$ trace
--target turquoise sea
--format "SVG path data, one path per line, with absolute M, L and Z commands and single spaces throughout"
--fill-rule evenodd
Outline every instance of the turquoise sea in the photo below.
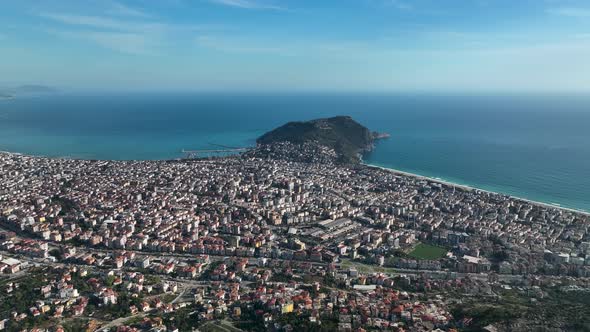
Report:
M 390 133 L 392 138 L 379 142 L 375 151 L 365 157 L 366 162 L 422 175 L 562 206 L 590 211 L 590 96 L 514 96 L 500 95 L 472 96 L 415 94 L 411 95 L 284 94 L 261 95 L 229 94 L 137 94 L 58 95 L 0 100 L 0 150 L 45 156 L 96 159 L 166 159 L 182 157 L 181 149 L 215 148 L 211 143 L 232 146 L 251 146 L 259 135 L 285 122 L 337 115 L 350 115 L 371 129 Z

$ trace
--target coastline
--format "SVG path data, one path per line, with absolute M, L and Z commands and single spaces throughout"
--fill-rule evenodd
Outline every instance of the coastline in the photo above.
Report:
M 529 203 L 534 205 L 577 213 L 590 216 L 590 211 L 588 211 L 572 208 L 565 207 L 549 203 L 538 201 L 502 193 L 479 188 L 467 185 L 460 184 L 436 178 L 421 175 L 382 166 L 371 164 L 361 161 L 361 165 L 367 167 L 387 171 L 399 175 L 421 179 L 441 184 L 452 187 L 458 188 L 469 191 L 478 191 L 496 195 L 505 196 L 517 200 Z
M 365 167 L 382 170 L 396 174 L 414 178 L 421 179 L 451 187 L 459 188 L 463 190 L 484 192 L 490 194 L 498 195 L 525 202 L 534 205 L 577 213 L 590 216 L 590 211 L 566 207 L 559 205 L 538 201 L 484 189 L 462 184 L 455 183 L 438 178 L 431 177 L 392 168 L 367 163 L 361 159 L 360 164 Z M 22 153 L 5 151 L 0 150 L 0 154 L 27 156 L 36 158 L 59 159 L 74 159 L 87 160 L 89 159 L 62 157 L 51 157 L 32 155 Z M 150 161 L 154 162 L 177 161 L 183 159 L 175 159 L 143 160 L 127 160 L 130 161 Z M 109 160 L 107 161 L 119 162 L 123 162 L 123 160 Z

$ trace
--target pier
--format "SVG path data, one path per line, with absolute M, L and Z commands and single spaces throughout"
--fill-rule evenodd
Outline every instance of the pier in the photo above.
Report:
M 197 158 L 202 155 L 211 156 L 221 156 L 226 155 L 230 153 L 242 153 L 248 151 L 252 149 L 252 147 L 225 147 L 218 149 L 203 149 L 187 150 L 183 149 L 181 151 L 184 155 L 186 159 L 193 159 Z

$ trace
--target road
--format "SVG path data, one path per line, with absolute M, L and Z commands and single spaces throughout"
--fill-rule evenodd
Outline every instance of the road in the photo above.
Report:
M 141 312 L 134 315 L 119 318 L 114 320 L 99 328 L 97 331 L 107 331 L 114 327 L 116 327 L 122 325 L 127 321 L 134 318 L 142 318 L 144 317 L 148 314 L 146 313 Z

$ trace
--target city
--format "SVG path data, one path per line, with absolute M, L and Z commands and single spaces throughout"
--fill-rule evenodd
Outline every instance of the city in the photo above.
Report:
M 357 331 L 370 330 L 420 331 L 427 330 L 504 330 L 516 327 L 572 329 L 590 294 L 590 215 L 360 164 L 343 166 L 335 161 L 337 151 L 310 143 L 261 145 L 242 155 L 192 160 L 147 161 L 103 161 L 36 157 L 0 152 L 0 227 L 2 315 L 0 329 L 38 331 L 96 330 L 103 331 L 183 331 L 296 330 Z M 540 321 L 527 310 L 538 305 L 554 311 L 566 297 L 582 309 L 567 308 L 566 313 Z
M 590 0 L 105 0 L 3 0 L 0 9 L 0 332 L 590 332 L 590 48 Z

